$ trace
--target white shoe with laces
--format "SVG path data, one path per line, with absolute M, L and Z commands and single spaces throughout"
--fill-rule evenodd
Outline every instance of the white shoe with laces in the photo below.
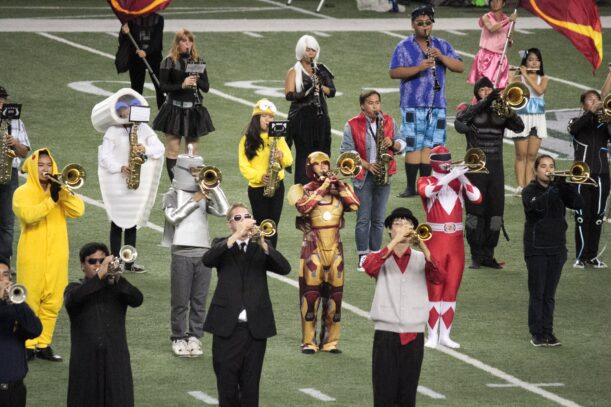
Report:
M 193 336 L 192 336 L 188 338 L 187 343 L 187 349 L 190 355 L 190 357 L 199 357 L 203 355 L 202 345 L 200 340 L 197 338 Z
M 573 268 L 580 269 L 584 269 L 585 267 L 584 262 L 578 259 L 574 262 L 573 267 Z
M 609 267 L 602 261 L 596 257 L 594 258 L 589 260 L 585 262 L 587 266 L 590 266 L 594 268 L 601 269 Z
M 172 340 L 172 350 L 175 356 L 182 357 L 189 357 L 190 353 L 188 349 L 187 341 L 183 339 Z
M 358 272 L 365 272 L 365 270 L 363 266 L 364 262 L 365 259 L 367 255 L 362 254 L 364 255 L 359 255 L 359 259 L 358 266 L 356 270 Z

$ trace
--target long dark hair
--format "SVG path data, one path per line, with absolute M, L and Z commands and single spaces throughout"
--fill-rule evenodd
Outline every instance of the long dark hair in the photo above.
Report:
M 245 133 L 246 138 L 245 141 L 245 154 L 249 161 L 253 159 L 257 154 L 257 150 L 263 145 L 263 141 L 260 136 L 262 129 L 260 123 L 260 119 L 261 115 L 257 115 L 253 115 L 250 122 Z
M 531 48 L 527 50 L 526 51 L 523 57 L 520 65 L 526 66 L 526 64 L 529 54 L 531 53 L 535 54 L 538 58 L 540 62 L 540 67 L 538 71 L 537 70 L 537 75 L 544 76 L 544 68 L 542 56 L 541 51 L 537 48 Z

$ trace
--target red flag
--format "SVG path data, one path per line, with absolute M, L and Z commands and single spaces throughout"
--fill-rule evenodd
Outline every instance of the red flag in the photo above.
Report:
M 583 54 L 592 65 L 595 71 L 600 66 L 603 58 L 602 45 L 602 36 L 600 19 L 595 0 L 569 0 L 565 1 L 551 0 L 520 0 L 519 4 L 523 8 L 546 21 L 553 29 L 567 37 L 573 44 L 579 52 Z
M 145 16 L 164 9 L 169 6 L 172 0 L 107 0 L 113 11 L 121 22 L 123 24 L 138 17 Z

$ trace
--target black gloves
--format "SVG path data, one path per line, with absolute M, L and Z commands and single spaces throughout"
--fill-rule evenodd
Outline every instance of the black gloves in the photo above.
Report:
M 61 185 L 57 183 L 53 182 L 51 182 L 50 189 L 51 198 L 55 201 L 53 202 L 58 202 L 59 198 L 59 193 L 61 189 Z

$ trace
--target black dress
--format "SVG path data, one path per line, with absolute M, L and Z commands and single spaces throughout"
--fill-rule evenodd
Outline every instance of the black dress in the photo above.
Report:
M 67 407 L 130 407 L 134 406 L 132 374 L 125 328 L 125 318 L 127 306 L 138 307 L 143 301 L 142 293 L 122 277 L 114 286 L 96 277 L 69 284 L 65 291 L 65 304 L 71 323 L 71 345 Z
M 154 129 L 171 135 L 193 139 L 207 134 L 215 130 L 210 116 L 206 107 L 202 105 L 203 99 L 200 90 L 206 93 L 209 91 L 209 84 L 207 70 L 200 74 L 197 83 L 197 89 L 182 89 L 182 83 L 187 76 L 186 69 L 188 59 L 181 56 L 176 62 L 169 57 L 165 58 L 161 63 L 160 76 L 161 90 L 167 93 L 167 97 L 152 125 Z M 197 63 L 205 63 L 200 59 Z

